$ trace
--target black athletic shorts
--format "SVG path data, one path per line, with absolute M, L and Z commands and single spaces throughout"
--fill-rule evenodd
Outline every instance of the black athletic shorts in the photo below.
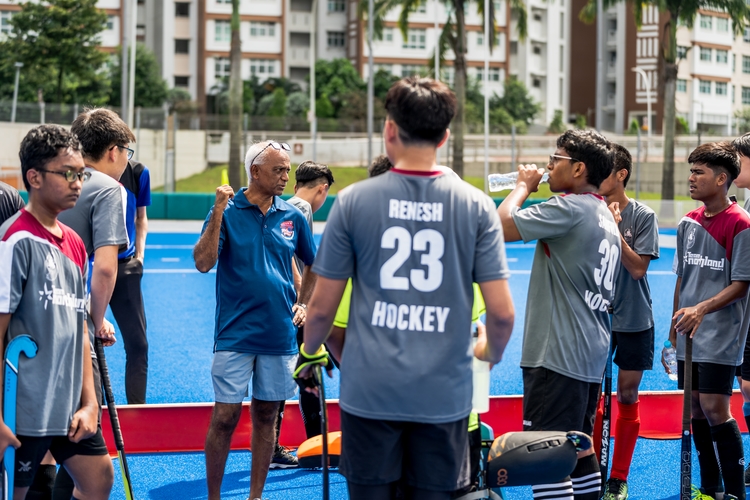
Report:
M 640 332 L 612 332 L 612 344 L 614 351 L 614 356 L 613 361 L 621 370 L 640 371 L 644 371 L 651 370 L 653 366 L 654 354 L 654 326 L 648 329 Z
M 469 485 L 470 479 L 468 417 L 449 423 L 433 424 L 398 421 L 384 421 L 358 417 L 341 410 L 342 450 L 339 464 L 340 472 L 350 482 L 364 486 L 386 485 L 403 479 L 409 486 L 432 491 L 454 491 Z
M 601 384 L 586 382 L 574 379 L 545 368 L 522 368 L 524 392 L 523 397 L 523 430 L 528 431 L 578 431 L 591 435 L 593 431 L 596 409 L 601 390 Z
M 699 362 L 692 362 L 692 390 L 697 390 L 703 394 L 722 394 L 731 396 L 733 389 L 735 378 L 736 367 L 732 365 L 727 365 Z M 678 389 L 684 390 L 684 374 L 685 366 L 684 361 L 678 360 Z
M 16 450 L 16 462 L 15 487 L 28 487 L 32 485 L 36 471 L 48 449 L 58 464 L 62 464 L 69 458 L 75 455 L 94 456 L 108 455 L 108 451 L 100 427 L 95 435 L 77 443 L 72 442 L 65 436 L 32 437 L 19 435 L 16 437 L 22 442 L 21 447 Z

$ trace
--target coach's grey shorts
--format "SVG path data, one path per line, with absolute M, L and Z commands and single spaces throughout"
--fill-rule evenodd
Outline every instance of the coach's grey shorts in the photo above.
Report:
M 252 379 L 252 396 L 256 399 L 266 401 L 283 401 L 295 396 L 297 386 L 292 377 L 298 355 L 265 355 L 233 352 L 229 351 L 215 351 L 211 370 L 216 402 L 225 403 L 241 403 L 248 394 L 248 386 Z

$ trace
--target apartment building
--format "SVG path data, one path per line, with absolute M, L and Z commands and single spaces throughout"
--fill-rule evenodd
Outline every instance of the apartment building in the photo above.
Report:
M 564 118 L 568 113 L 569 77 L 568 79 L 570 37 L 571 0 L 527 0 L 528 18 L 528 36 L 524 39 L 519 38 L 514 18 L 511 23 L 510 60 L 510 74 L 525 84 L 534 100 L 541 105 L 541 110 L 535 120 L 539 125 L 546 126 L 552 121 L 556 110 L 561 110 Z

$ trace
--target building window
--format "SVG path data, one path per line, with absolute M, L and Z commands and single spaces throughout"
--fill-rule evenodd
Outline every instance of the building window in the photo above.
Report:
M 687 56 L 688 47 L 684 46 L 679 46 L 678 44 L 677 49 L 677 58 L 680 59 L 685 59 Z
M 745 42 L 749 42 L 750 44 L 750 27 L 745 27 L 744 30 L 743 37 L 743 41 Z
M 718 50 L 717 48 L 716 53 L 716 62 L 722 64 L 727 64 L 728 62 L 728 51 L 724 50 Z
M 541 55 L 542 51 L 541 47 L 538 45 L 534 45 L 532 49 L 534 55 Z
M 216 3 L 221 4 L 231 4 L 232 2 L 232 0 L 216 0 Z
M 488 77 L 488 82 L 500 82 L 500 68 L 489 68 Z M 477 81 L 484 81 L 484 68 L 477 68 Z
M 114 30 L 115 18 L 115 16 L 107 16 L 106 29 L 112 31 L 110 30 Z M 4 32 L 2 33 L 7 33 L 4 28 L 5 28 L 5 19 L 6 18 L 2 17 L 2 24 L 0 27 L 0 31 Z M 9 21 L 11 17 L 8 17 L 8 26 L 10 27 Z M 5 12 L 1 12 L 0 14 L 5 14 Z
M 701 14 L 700 17 L 700 27 L 703 29 L 708 30 L 712 30 L 712 17 Z
M 229 58 L 215 58 L 215 76 L 217 79 L 221 78 L 230 77 L 230 72 L 231 66 Z
M 384 28 L 383 33 L 383 35 L 384 41 L 388 42 L 392 42 L 393 40 L 393 28 Z
M 484 44 L 484 34 L 479 32 L 478 31 L 476 38 L 476 42 L 477 46 L 483 46 Z
M 538 78 L 534 78 L 532 81 L 532 86 L 535 88 L 541 88 L 541 80 Z
M 517 55 L 518 51 L 518 42 L 516 41 L 511 41 L 510 44 L 510 54 L 513 55 Z
M 327 34 L 327 44 L 329 48 L 343 48 L 345 45 L 345 32 L 336 32 L 328 31 Z
M 421 2 L 417 7 L 415 11 L 415 13 L 420 13 L 424 14 L 427 12 L 426 7 L 426 2 Z
M 733 54 L 732 57 L 732 66 L 731 71 L 734 72 L 736 71 L 736 54 Z
M 382 71 L 384 71 L 388 73 L 393 73 L 392 65 L 388 64 L 375 64 L 374 67 L 375 72 Z
M 702 94 L 711 94 L 711 81 L 703 80 L 699 80 L 699 92 Z
M 403 44 L 403 48 L 416 49 L 424 49 L 426 46 L 426 29 L 409 29 L 407 33 L 407 38 Z
M 175 2 L 175 17 L 189 17 L 190 5 L 189 3 L 179 2 Z
M 716 82 L 715 85 L 715 94 L 718 96 L 726 96 L 727 94 L 727 83 L 725 82 Z
M 742 104 L 745 105 L 750 105 L 750 87 L 745 87 L 743 86 L 741 90 L 741 96 Z
M 742 72 L 745 74 L 750 74 L 750 56 L 747 56 L 743 55 L 742 58 Z
M 709 48 L 704 47 L 700 47 L 700 60 L 702 61 L 706 61 L 710 62 L 712 59 L 711 54 L 712 56 L 712 50 Z
M 729 86 L 729 90 L 731 99 L 731 102 L 734 103 L 735 101 L 735 90 L 734 85 L 730 84 Z
M 189 85 L 189 76 L 174 76 L 174 86 L 177 87 L 188 87 Z
M 563 39 L 565 38 L 565 18 L 564 13 L 560 13 L 560 38 Z
M 184 39 L 175 39 L 175 54 L 189 54 L 189 48 L 190 40 Z
M 250 37 L 275 37 L 275 23 L 269 22 L 250 22 Z
M 562 74 L 564 71 L 564 47 L 562 44 L 559 48 L 559 70 Z
M 345 1 L 343 0 L 328 0 L 328 11 L 329 13 L 336 12 L 344 12 L 345 10 Z
M 423 73 L 426 67 L 420 65 L 404 64 L 401 67 L 401 77 L 405 77 L 419 75 Z
M 250 59 L 250 71 L 251 75 L 256 74 L 260 76 L 269 76 L 275 72 L 275 66 L 276 62 L 275 60 L 261 59 Z
M 215 20 L 215 42 L 231 42 L 231 26 L 230 21 L 220 20 Z
M 729 19 L 727 18 L 717 18 L 716 21 L 716 27 L 718 32 L 728 32 L 729 30 Z
M 687 80 L 683 79 L 677 79 L 676 88 L 677 92 L 684 93 L 688 92 L 687 91 Z

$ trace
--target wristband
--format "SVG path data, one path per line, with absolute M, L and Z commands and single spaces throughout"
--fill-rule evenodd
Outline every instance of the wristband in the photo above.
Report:
M 321 345 L 319 349 L 313 354 L 309 354 L 305 352 L 305 344 L 302 343 L 299 350 L 299 355 L 296 368 L 292 376 L 296 379 L 299 379 L 299 374 L 304 368 L 315 365 L 320 365 L 326 367 L 328 367 L 331 362 L 327 351 L 325 345 Z

